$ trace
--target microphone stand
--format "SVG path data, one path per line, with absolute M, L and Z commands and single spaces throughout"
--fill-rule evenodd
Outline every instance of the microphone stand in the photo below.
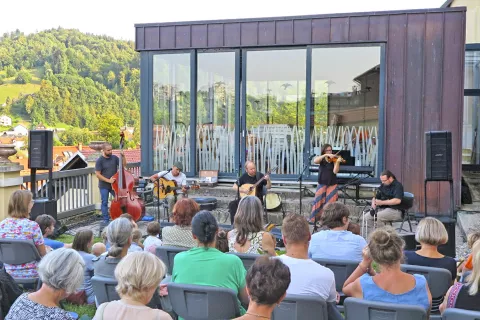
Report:
M 299 214 L 302 215 L 302 201 L 303 185 L 302 187 L 303 176 L 306 170 L 310 165 L 310 161 L 317 155 L 313 155 L 309 157 L 307 162 L 304 166 L 304 167 L 297 180 L 297 182 L 300 182 L 299 186 L 300 192 L 300 196 L 299 203 L 300 205 Z
M 157 219 L 160 224 L 160 222 L 160 184 L 159 180 L 162 178 L 172 170 L 171 168 L 169 169 L 155 180 L 154 183 L 157 182 Z M 167 219 L 169 223 L 169 213 L 167 208 Z

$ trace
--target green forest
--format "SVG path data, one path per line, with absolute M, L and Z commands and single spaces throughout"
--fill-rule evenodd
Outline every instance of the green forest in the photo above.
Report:
M 12 117 L 14 124 L 23 123 L 31 128 L 43 123 L 46 127 L 66 128 L 59 136 L 57 144 L 72 145 L 80 142 L 87 143 L 91 140 L 106 140 L 118 145 L 118 136 L 120 127 L 125 126 L 135 127 L 135 135 L 128 145 L 133 146 L 140 141 L 140 86 L 139 55 L 134 49 L 134 41 L 116 40 L 110 37 L 82 33 L 77 30 L 58 28 L 27 35 L 19 31 L 3 34 L 0 38 L 0 99 L 1 113 Z

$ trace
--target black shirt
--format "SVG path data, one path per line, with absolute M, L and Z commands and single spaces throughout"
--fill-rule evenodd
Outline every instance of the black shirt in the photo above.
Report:
M 117 156 L 113 155 L 107 158 L 102 155 L 102 156 L 97 159 L 95 167 L 95 171 L 100 171 L 101 175 L 108 179 L 115 175 L 116 172 L 117 174 L 119 163 L 119 159 Z M 99 180 L 99 185 L 98 183 L 99 188 L 103 189 L 107 189 L 111 190 L 112 188 L 110 183 L 103 181 Z
M 240 177 L 239 181 L 240 185 L 238 186 L 241 186 L 245 184 L 254 184 L 264 176 L 265 175 L 257 171 L 256 176 L 252 177 L 246 173 L 245 173 Z M 256 194 L 259 199 L 263 202 L 263 187 L 267 185 L 267 180 L 265 179 L 257 186 L 256 190 Z
M 319 165 L 318 184 L 320 184 L 330 186 L 337 184 L 337 179 L 336 174 L 333 173 L 335 163 L 333 162 L 329 163 L 324 159 L 323 158 Z
M 395 179 L 389 186 L 382 184 L 378 189 L 376 195 L 376 199 L 381 200 L 399 199 L 403 200 L 404 192 L 403 185 Z M 379 208 L 386 208 L 388 207 L 394 209 L 399 209 L 402 207 L 399 205 L 394 205 L 392 206 L 379 206 Z
M 451 272 L 452 277 L 452 281 L 456 279 L 457 271 L 456 262 L 454 258 L 446 256 L 442 258 L 431 258 L 422 256 L 418 254 L 414 251 L 405 251 L 405 263 L 411 265 L 416 265 L 429 267 L 442 268 L 447 270 Z
M 478 293 L 472 297 L 469 293 L 469 288 L 471 287 L 467 284 L 462 284 L 460 290 L 457 295 L 454 306 L 452 307 L 456 308 L 475 311 L 480 311 L 480 292 L 476 292 Z M 456 285 L 460 286 L 460 283 Z

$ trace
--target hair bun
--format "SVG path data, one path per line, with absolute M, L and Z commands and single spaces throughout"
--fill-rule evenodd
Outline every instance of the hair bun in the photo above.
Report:
M 392 240 L 391 234 L 386 230 L 379 229 L 378 232 L 374 233 L 372 239 L 373 241 L 377 243 L 377 245 L 383 248 L 389 246 L 389 245 Z

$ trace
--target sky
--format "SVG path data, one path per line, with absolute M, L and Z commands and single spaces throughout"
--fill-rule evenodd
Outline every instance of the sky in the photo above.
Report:
M 140 23 L 170 22 L 204 20 L 266 17 L 300 15 L 395 10 L 429 8 L 439 8 L 446 0 L 242 0 L 238 1 L 228 0 L 86 0 L 79 1 L 66 0 L 18 0 L 14 1 L 2 1 L 1 8 L 2 14 L 0 20 L 0 34 L 18 29 L 27 34 L 58 27 L 78 29 L 83 32 L 112 36 L 117 39 L 134 40 L 134 24 Z

